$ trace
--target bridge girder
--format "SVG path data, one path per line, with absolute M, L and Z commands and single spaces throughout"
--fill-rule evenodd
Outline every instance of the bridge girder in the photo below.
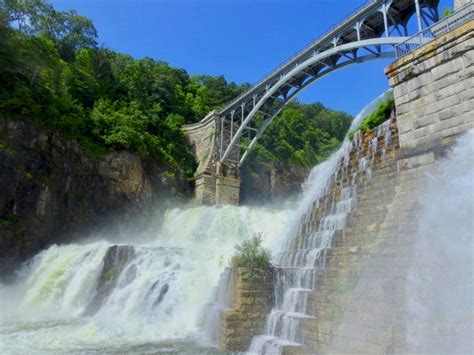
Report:
M 281 78 L 276 84 L 272 86 L 256 104 L 251 111 L 247 113 L 242 123 L 235 131 L 229 144 L 221 156 L 221 162 L 225 161 L 228 157 L 232 149 L 238 142 L 242 134 L 256 114 L 260 113 L 267 100 L 273 95 L 292 78 L 300 73 L 304 69 L 321 60 L 343 51 L 350 51 L 354 49 L 369 48 L 373 46 L 377 46 L 388 45 L 393 46 L 404 42 L 408 39 L 405 37 L 388 37 L 376 39 L 365 40 L 340 46 L 327 51 L 307 60 Z M 319 79 L 330 74 L 336 70 L 358 63 L 362 63 L 371 60 L 394 57 L 394 51 L 381 52 L 373 51 L 369 54 L 355 57 L 354 59 L 348 59 L 338 63 L 330 67 L 317 76 L 310 77 L 292 91 L 285 96 L 284 101 L 277 106 L 273 107 L 274 111 L 272 114 L 266 113 L 267 119 L 265 119 L 259 129 L 251 128 L 251 130 L 256 132 L 238 164 L 241 165 L 257 141 L 276 116 L 280 113 L 283 108 L 297 96 L 300 92 L 308 87 Z
M 395 57 L 394 46 L 407 41 L 409 37 L 407 23 L 416 14 L 418 28 L 438 21 L 438 0 L 374 0 L 344 21 L 340 25 L 319 38 L 250 89 L 218 112 L 220 121 L 217 137 L 218 159 L 221 164 L 227 163 L 241 165 L 264 132 L 279 113 L 294 97 L 319 79 L 337 70 L 350 65 L 382 58 Z M 239 144 L 246 135 L 249 139 L 249 144 L 243 147 Z M 244 151 L 242 157 L 240 157 L 242 147 Z

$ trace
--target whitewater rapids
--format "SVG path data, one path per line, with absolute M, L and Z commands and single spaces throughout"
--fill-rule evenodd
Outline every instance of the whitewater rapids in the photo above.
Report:
M 260 232 L 263 237 L 265 247 L 272 250 L 276 247 L 292 212 L 260 208 L 222 206 L 212 207 L 177 208 L 166 212 L 162 228 L 147 242 L 137 242 L 142 236 L 130 235 L 127 244 L 117 245 L 102 239 L 82 244 L 55 245 L 37 255 L 22 271 L 19 282 L 14 285 L 0 285 L 0 302 L 2 309 L 0 316 L 0 353 L 49 353 L 137 351 L 178 350 L 194 351 L 199 351 L 199 318 L 202 307 L 234 252 L 234 246 Z

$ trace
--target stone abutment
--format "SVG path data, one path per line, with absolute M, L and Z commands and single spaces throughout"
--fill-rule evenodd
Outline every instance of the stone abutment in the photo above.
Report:
M 239 205 L 240 183 L 240 177 L 238 163 L 227 162 L 223 164 L 219 163 L 220 151 L 220 143 L 221 137 L 219 136 L 220 118 L 217 111 L 212 111 L 206 118 L 197 123 L 184 126 L 184 132 L 188 145 L 190 146 L 198 163 L 198 167 L 195 173 L 195 197 L 198 203 L 207 205 L 220 204 Z

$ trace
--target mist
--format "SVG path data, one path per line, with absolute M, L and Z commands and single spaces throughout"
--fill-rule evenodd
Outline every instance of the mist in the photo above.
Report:
M 426 185 L 420 197 L 421 211 L 415 253 L 415 261 L 409 272 L 407 285 L 408 315 L 408 342 L 410 350 L 417 353 L 436 354 L 467 354 L 472 352 L 474 338 L 473 323 L 474 315 L 473 300 L 474 211 L 474 130 L 469 130 L 455 145 L 425 176 Z

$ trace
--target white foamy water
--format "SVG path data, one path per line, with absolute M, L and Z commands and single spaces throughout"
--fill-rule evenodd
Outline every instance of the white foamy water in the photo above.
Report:
M 256 233 L 262 233 L 265 247 L 273 250 L 292 212 L 267 209 L 225 206 L 221 207 L 203 207 L 170 210 L 166 214 L 162 230 L 156 232 L 154 240 L 145 244 L 133 243 L 137 236 L 129 235 L 129 244 L 116 246 L 104 240 L 82 244 L 53 246 L 36 256 L 24 273 L 23 279 L 14 285 L 0 285 L 0 354 L 16 353 L 79 352 L 147 352 L 163 348 L 201 351 L 197 345 L 201 310 L 234 252 L 235 244 L 251 237 Z
M 406 291 L 408 306 L 407 322 L 408 350 L 413 353 L 426 354 L 472 354 L 474 347 L 474 195 L 474 130 L 470 130 L 462 136 L 448 154 L 435 165 L 424 177 L 425 186 L 421 198 L 421 212 L 415 250 L 415 261 L 409 272 Z
M 201 345 L 203 327 L 216 330 L 212 325 L 219 312 L 209 312 L 207 319 L 201 316 L 208 302 L 215 301 L 214 309 L 226 308 L 227 289 L 217 287 L 219 278 L 234 252 L 234 246 L 258 233 L 262 233 L 265 247 L 272 251 L 275 263 L 295 270 L 288 280 L 281 277 L 276 296 L 277 304 L 267 322 L 267 334 L 256 339 L 252 346 L 253 351 L 270 353 L 281 351 L 281 344 L 300 342 L 299 322 L 305 317 L 312 316 L 305 314 L 307 290 L 314 287 L 315 264 L 331 242 L 334 232 L 345 225 L 345 217 L 356 205 L 356 190 L 346 189 L 342 191 L 341 202 L 334 205 L 333 211 L 298 251 L 288 253 L 301 221 L 311 204 L 325 194 L 332 176 L 341 162 L 346 162 L 350 143 L 346 138 L 340 150 L 331 156 L 329 160 L 314 168 L 308 178 L 297 211 L 277 211 L 269 209 L 241 207 L 203 207 L 170 210 L 166 214 L 163 228 L 145 243 L 139 243 L 136 234 L 122 237 L 128 244 L 115 245 L 104 240 L 86 243 L 51 247 L 38 255 L 23 272 L 23 277 L 16 285 L 0 285 L 0 353 L 79 353 L 132 352 L 147 353 L 166 350 L 199 353 L 210 349 Z M 363 118 L 373 110 L 384 94 L 365 108 L 353 123 L 352 129 L 356 128 Z M 216 337 L 208 334 L 207 340 L 215 343 Z
M 301 325 L 305 320 L 315 318 L 316 314 L 311 310 L 307 310 L 307 296 L 309 292 L 317 287 L 318 271 L 325 268 L 326 251 L 331 245 L 333 237 L 336 232 L 344 230 L 348 213 L 352 212 L 357 207 L 357 192 L 355 187 L 344 188 L 341 192 L 340 201 L 336 203 L 327 195 L 340 167 L 346 174 L 349 161 L 349 154 L 352 144 L 361 144 L 352 142 L 346 137 L 341 147 L 328 160 L 313 168 L 304 186 L 303 198 L 294 217 L 286 231 L 286 236 L 283 244 L 279 245 L 273 263 L 279 266 L 276 276 L 275 293 L 275 304 L 266 321 L 265 333 L 253 338 L 248 352 L 252 354 L 281 354 L 286 346 L 297 346 L 303 343 Z M 364 118 L 376 108 L 380 100 L 384 100 L 391 92 L 387 91 L 369 104 L 362 110 L 352 123 L 350 131 L 356 130 Z M 322 218 L 317 229 L 313 231 L 313 226 L 309 223 L 313 217 L 309 215 L 313 203 L 324 203 L 327 207 L 328 214 Z M 359 170 L 365 172 L 369 178 L 371 173 L 367 163 L 367 157 L 360 156 L 359 161 L 363 163 Z M 297 237 L 301 238 L 300 242 L 294 243 Z M 377 148 L 374 143 L 373 150 Z

